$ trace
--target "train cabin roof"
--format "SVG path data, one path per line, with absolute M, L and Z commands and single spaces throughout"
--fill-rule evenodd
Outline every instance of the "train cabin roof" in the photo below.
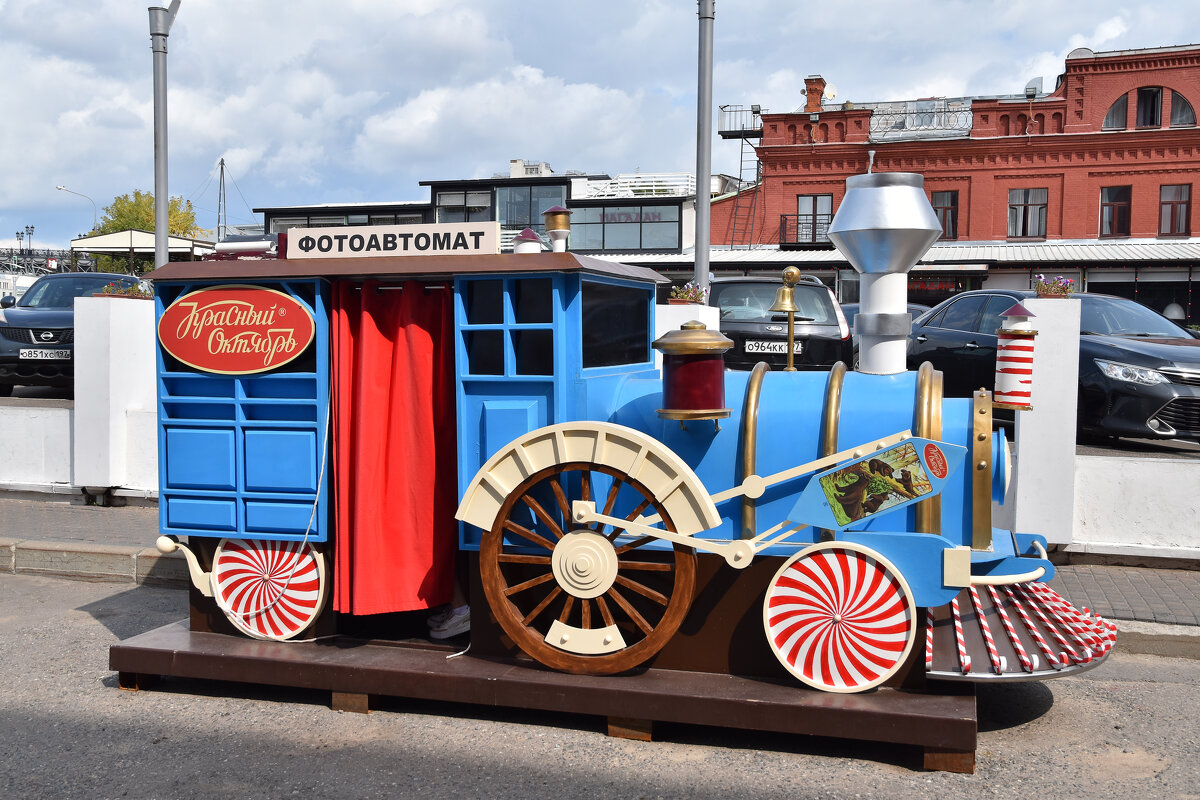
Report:
M 545 252 L 528 254 L 476 254 L 424 256 L 343 257 L 299 259 L 250 259 L 171 262 L 144 276 L 151 281 L 278 279 L 313 277 L 334 278 L 448 278 L 463 275 L 527 273 L 578 272 L 655 283 L 667 282 L 660 274 L 651 269 L 568 252 Z

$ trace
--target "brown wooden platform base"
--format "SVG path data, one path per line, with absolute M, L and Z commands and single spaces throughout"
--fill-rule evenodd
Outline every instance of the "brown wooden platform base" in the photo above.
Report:
M 413 698 L 604 716 L 610 735 L 650 740 L 653 722 L 670 722 L 914 745 L 923 748 L 925 768 L 961 772 L 973 772 L 977 725 L 975 698 L 969 687 L 958 694 L 918 693 L 885 688 L 863 694 L 841 695 L 816 692 L 790 682 L 709 673 L 659 669 L 618 677 L 578 676 L 549 671 L 535 664 L 464 656 L 447 658 L 454 650 L 427 644 L 380 643 L 340 636 L 315 642 L 273 643 L 215 633 L 192 632 L 184 621 L 153 630 L 110 647 L 109 667 L 118 672 L 121 688 L 146 688 L 156 676 L 209 679 L 330 691 L 332 708 L 367 712 L 372 695 Z

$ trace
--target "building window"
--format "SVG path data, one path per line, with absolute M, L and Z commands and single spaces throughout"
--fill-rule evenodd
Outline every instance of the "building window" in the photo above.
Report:
M 1161 87 L 1142 87 L 1137 90 L 1137 118 L 1136 123 L 1138 127 L 1159 127 L 1161 123 L 1161 111 L 1162 91 Z
M 797 220 L 795 242 L 812 244 L 829 242 L 828 229 L 832 219 L 832 195 L 825 194 L 821 195 L 803 195 L 797 196 Z
M 437 192 L 437 222 L 442 223 L 488 221 L 492 220 L 491 191 L 476 191 L 474 192 Z
M 522 230 L 529 227 L 541 234 L 545 233 L 543 212 L 552 207 L 566 205 L 566 187 L 562 185 L 545 186 L 512 186 L 498 187 L 496 191 L 497 203 L 497 218 L 503 229 Z
M 1172 90 L 1170 123 L 1171 127 L 1194 127 L 1196 124 L 1196 117 L 1193 108 L 1183 95 Z
M 1107 130 L 1124 130 L 1127 126 L 1128 95 L 1123 95 L 1115 101 L 1108 111 L 1105 117 L 1102 125 L 1102 129 Z
M 308 222 L 307 217 L 277 217 L 270 220 L 269 233 L 276 233 L 285 232 L 293 228 L 308 227 Z
M 1160 189 L 1160 222 L 1159 231 L 1160 235 L 1190 235 L 1190 185 L 1162 185 Z
M 1130 233 L 1130 208 L 1132 191 L 1130 186 L 1119 186 L 1117 187 L 1104 187 L 1101 191 L 1101 204 L 1100 237 L 1128 237 Z
M 1046 225 L 1048 194 L 1048 188 L 1034 188 L 1030 189 L 1009 189 L 1008 222 L 1008 238 L 1044 238 L 1046 234 Z
M 942 234 L 941 239 L 948 240 L 957 239 L 957 230 L 958 214 L 957 210 L 958 200 L 958 191 L 953 191 L 932 192 L 932 205 L 942 227 Z
M 678 250 L 680 246 L 679 206 L 639 205 L 622 205 L 618 206 L 578 207 L 573 209 L 570 238 L 570 250 L 575 251 L 600 250 L 614 251 L 649 250 Z

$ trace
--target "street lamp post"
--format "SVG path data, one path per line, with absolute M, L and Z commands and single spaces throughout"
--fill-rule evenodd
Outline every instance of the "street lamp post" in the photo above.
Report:
M 90 232 L 95 232 L 97 227 L 97 218 L 98 214 L 95 202 L 87 195 L 69 189 L 63 185 L 58 185 L 55 189 L 77 195 L 89 200 L 93 206 L 93 225 Z
M 155 201 L 155 250 L 154 269 L 162 266 L 169 261 L 168 221 L 169 203 L 168 188 L 167 127 L 167 38 L 180 5 L 180 0 L 171 0 L 168 8 L 152 7 L 148 9 L 153 58 L 153 94 Z
M 26 264 L 31 266 L 33 262 L 33 249 L 32 245 L 33 239 L 33 235 L 35 228 L 31 225 L 25 226 L 27 254 L 30 256 Z

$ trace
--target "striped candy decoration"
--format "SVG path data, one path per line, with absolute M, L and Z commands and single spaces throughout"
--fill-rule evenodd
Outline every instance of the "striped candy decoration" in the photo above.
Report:
M 1028 612 L 1016 595 L 1011 586 L 1005 586 L 1004 590 L 1012 606 L 1017 612 L 1029 634 L 1034 640 L 1042 651 L 1051 667 L 1055 669 L 1062 669 L 1067 663 L 1065 658 L 1060 660 L 1049 646 L 1041 632 L 1034 624 Z
M 281 641 L 294 637 L 309 627 L 316 618 L 323 605 L 325 586 L 324 562 L 309 544 L 266 540 L 225 539 L 221 542 L 214 557 L 212 579 L 215 601 L 235 627 L 253 638 Z
M 996 609 L 1009 640 L 1024 670 L 1032 673 L 1036 668 L 1035 662 L 1030 657 L 1019 639 L 1017 632 L 1001 601 L 1000 595 L 994 586 L 989 585 L 987 588 L 993 604 Z
M 971 585 L 969 592 L 979 627 L 984 638 L 985 644 L 995 674 L 1002 674 L 1006 667 L 1006 660 L 1000 657 L 995 642 L 985 615 L 982 606 L 976 587 Z
M 1036 592 L 1030 588 L 1031 584 L 1016 584 L 1016 589 L 1021 593 L 1023 598 L 1045 628 L 1053 637 L 1062 650 L 1060 657 L 1066 665 L 1068 653 L 1076 663 L 1088 663 L 1091 659 L 1090 651 L 1085 651 L 1085 655 L 1081 656 L 1068 642 L 1066 638 L 1055 624 L 1053 624 L 1043 611 Z
M 847 543 L 831 542 L 812 546 L 788 559 L 770 582 L 764 603 L 764 626 L 770 647 L 786 669 L 809 686 L 831 692 L 858 692 L 878 685 L 897 672 L 914 643 L 916 620 L 910 590 L 892 566 L 867 548 Z
M 962 624 L 958 597 L 956 596 L 951 602 L 952 613 L 956 643 L 960 666 L 961 670 L 964 675 L 971 672 L 972 659 L 967 653 L 964 634 Z
M 925 662 L 927 671 L 931 670 L 933 666 L 934 652 L 934 637 L 933 633 L 934 621 L 933 613 L 932 609 L 927 609 L 926 620 L 926 643 Z
M 1059 595 L 1044 584 L 1034 583 L 1029 585 L 1033 592 L 1038 595 L 1049 610 L 1055 614 L 1055 623 L 1084 651 L 1080 663 L 1089 663 L 1098 654 L 1094 651 L 1099 643 L 1091 635 L 1088 627 L 1069 604 Z
M 1001 329 L 998 333 L 994 401 L 1003 407 L 1021 410 L 1031 409 L 1034 350 L 1034 340 L 1028 332 L 1017 332 Z

